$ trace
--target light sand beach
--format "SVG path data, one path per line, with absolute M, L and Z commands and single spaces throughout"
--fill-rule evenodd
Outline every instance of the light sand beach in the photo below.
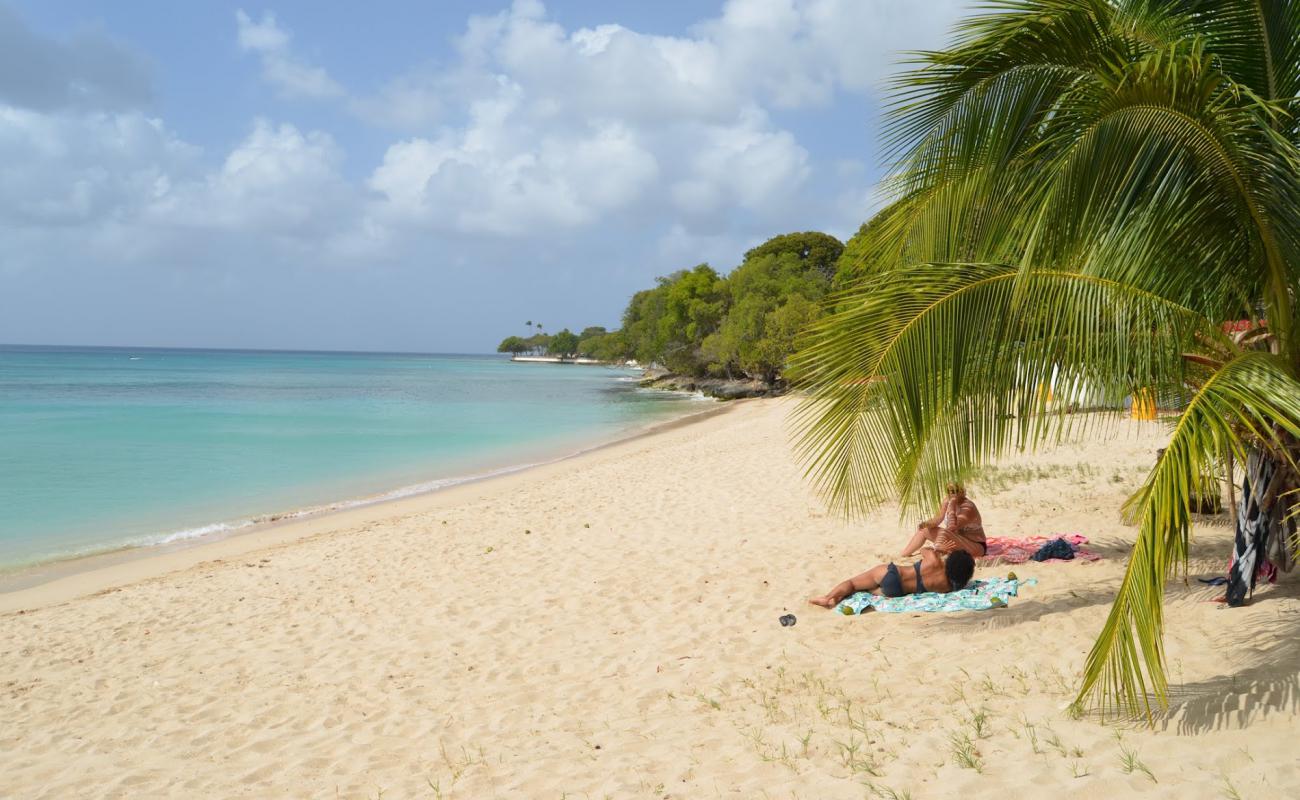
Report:
M 736 403 L 724 413 L 537 469 L 435 494 L 314 519 L 180 553 L 108 567 L 0 597 L 0 796 L 19 798 L 174 797 L 597 798 L 1277 797 L 1300 796 L 1300 581 L 1293 574 L 1260 589 L 1249 607 L 1227 611 L 1210 601 L 1220 589 L 1172 583 L 1166 608 L 1173 706 L 1151 728 L 1066 715 L 1087 652 L 1104 618 L 1135 532 L 1117 518 L 1120 501 L 1137 486 L 1164 436 L 1154 422 L 1121 427 L 1117 435 L 1007 461 L 970 488 L 991 536 L 1082 533 L 1105 558 L 1098 562 L 1015 566 L 1019 577 L 1039 580 L 1002 610 L 944 614 L 872 614 L 849 618 L 806 605 L 806 597 L 895 554 L 908 533 L 892 507 L 851 525 L 828 514 L 791 454 L 787 422 L 791 400 Z M 1230 528 L 1204 523 L 1194 531 L 1191 575 L 1221 573 L 1230 550 Z M 777 624 L 786 612 L 798 615 L 794 628 Z

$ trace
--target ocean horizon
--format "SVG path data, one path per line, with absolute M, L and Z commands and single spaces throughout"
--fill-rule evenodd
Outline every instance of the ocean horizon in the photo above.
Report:
M 71 558 L 227 534 L 255 524 L 429 491 L 559 458 L 701 409 L 695 397 L 638 388 L 635 370 L 620 367 L 515 363 L 507 355 L 479 354 L 36 345 L 0 345 L 0 570 L 8 571 Z

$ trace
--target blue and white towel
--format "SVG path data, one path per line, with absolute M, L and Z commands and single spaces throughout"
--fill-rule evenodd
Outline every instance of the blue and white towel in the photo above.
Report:
M 860 614 L 869 610 L 890 613 L 925 612 L 943 612 L 990 609 L 1006 606 L 1009 598 L 1017 596 L 1019 586 L 1033 586 L 1037 579 L 988 578 L 973 581 L 964 589 L 956 592 L 942 593 L 929 592 L 890 598 L 862 592 L 847 597 L 838 604 L 835 610 L 846 615 Z

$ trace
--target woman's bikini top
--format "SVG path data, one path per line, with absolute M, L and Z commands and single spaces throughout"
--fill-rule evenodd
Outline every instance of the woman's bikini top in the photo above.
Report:
M 961 503 L 946 502 L 945 504 L 943 517 L 939 527 L 944 530 L 950 531 L 963 534 L 983 534 L 982 524 L 974 523 L 957 528 L 957 507 Z

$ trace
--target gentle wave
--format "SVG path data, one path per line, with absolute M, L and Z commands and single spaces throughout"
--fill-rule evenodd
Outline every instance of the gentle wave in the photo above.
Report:
M 377 494 L 289 511 L 269 514 L 227 522 L 215 523 L 163 533 L 134 538 L 113 549 L 139 548 L 162 546 L 199 538 L 232 533 L 254 527 L 291 521 L 347 510 L 429 493 L 451 487 L 525 470 L 544 462 L 536 462 L 517 465 L 467 476 L 439 479 L 409 485 Z

